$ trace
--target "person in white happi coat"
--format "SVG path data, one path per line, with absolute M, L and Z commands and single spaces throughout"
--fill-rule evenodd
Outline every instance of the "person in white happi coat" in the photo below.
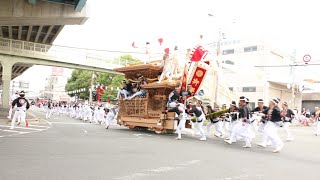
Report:
M 258 145 L 262 147 L 266 147 L 266 144 L 268 140 L 270 140 L 274 148 L 273 152 L 276 153 L 281 151 L 284 145 L 277 132 L 278 128 L 282 126 L 282 119 L 281 112 L 278 106 L 278 104 L 280 101 L 281 100 L 277 98 L 273 98 L 269 103 L 269 107 L 263 112 L 268 120 L 266 125 L 264 129 L 264 135 L 266 136 L 266 140 Z
M 50 119 L 51 118 L 51 114 L 52 114 L 54 110 L 53 107 L 54 109 L 53 105 L 52 100 L 50 100 L 47 102 L 46 109 L 46 119 Z
M 228 133 L 230 138 L 231 132 L 231 124 L 232 122 L 237 120 L 238 118 L 237 114 L 236 113 L 238 112 L 237 105 L 235 101 L 232 101 L 230 104 L 230 108 L 229 108 L 227 113 L 224 115 L 226 115 L 225 117 L 223 126 L 226 131 L 226 135 Z
M 176 132 L 177 132 L 178 136 L 176 139 L 179 140 L 181 140 L 181 134 L 182 132 L 185 128 L 186 121 L 187 115 L 185 112 L 185 108 L 183 104 L 179 103 L 176 106 L 176 107 L 171 108 L 165 111 L 165 113 L 171 112 L 175 112 L 178 116 L 179 120 L 179 124 L 178 124 Z
M 161 74 L 159 78 L 159 81 L 156 83 L 161 83 L 164 78 L 166 77 L 170 83 L 172 80 L 172 62 L 169 58 L 169 55 L 167 54 L 166 53 L 163 57 L 163 62 L 162 64 L 163 68 L 163 72 Z
M 21 123 L 25 123 L 27 127 L 26 116 L 26 112 L 30 107 L 30 105 L 28 101 L 25 97 L 25 93 L 26 92 L 22 91 L 19 93 L 20 97 L 19 97 L 12 102 L 12 107 L 18 106 L 15 108 L 15 112 L 12 120 L 10 129 L 14 129 L 14 126 L 17 119 L 20 119 L 20 122 L 17 124 L 19 125 L 21 121 Z
M 83 117 L 83 113 L 82 108 L 83 108 L 82 104 L 78 104 L 77 109 L 77 114 L 76 119 L 80 119 L 80 121 Z
M 100 107 L 97 105 L 94 106 L 93 115 L 92 122 L 96 122 L 94 123 L 98 124 L 99 115 L 100 111 L 99 113 Z
M 82 107 L 82 120 L 87 121 L 88 119 L 87 113 L 88 105 L 86 104 L 85 103 Z
M 12 102 L 10 103 L 11 105 L 13 101 L 19 97 L 19 93 L 17 90 L 11 97 L 10 101 Z M 8 118 L 9 119 L 13 118 L 12 117 L 12 112 L 14 107 L 10 106 Z
M 240 126 L 239 126 L 241 123 L 239 119 L 239 110 L 237 106 L 235 101 L 232 101 L 231 105 L 230 103 L 230 107 L 228 113 L 230 122 L 229 129 L 229 137 L 226 138 L 226 140 L 230 140 L 231 136 L 238 131 L 238 130 Z M 236 141 L 232 141 L 232 143 L 237 141 L 235 140 Z
M 283 110 L 281 112 L 283 116 L 283 120 L 284 124 L 283 123 L 283 128 L 287 135 L 287 141 L 293 141 L 294 139 L 293 135 L 292 134 L 289 129 L 289 128 L 292 123 L 292 121 L 295 115 L 293 111 L 292 110 L 288 108 L 288 104 L 285 102 L 282 103 L 282 108 Z
M 107 130 L 112 123 L 115 118 L 116 114 L 116 112 L 114 108 L 110 108 L 112 109 L 108 109 L 104 110 L 106 111 L 106 116 L 105 120 L 107 121 L 105 121 L 106 125 L 105 127 Z
M 315 130 L 314 134 L 317 136 L 320 135 L 320 111 L 318 108 L 317 111 L 315 113 Z
M 102 124 L 104 123 L 105 111 L 103 105 L 101 105 L 99 106 L 98 121 L 101 125 Z
M 253 138 L 251 133 L 250 132 L 250 111 L 248 107 L 247 108 L 247 103 L 249 100 L 243 96 L 241 96 L 239 102 L 239 115 L 240 123 L 236 124 L 232 131 L 231 135 L 229 140 L 225 140 L 226 143 L 231 144 L 234 142 L 236 142 L 238 138 L 242 138 L 245 142 L 244 148 L 250 148 L 251 146 L 251 142 Z
M 176 87 L 175 90 L 174 90 L 169 94 L 168 99 L 168 105 L 171 109 L 172 108 L 176 107 L 176 103 L 177 105 L 179 98 L 180 100 L 180 92 L 181 92 L 179 87 Z
M 191 106 L 190 109 L 187 110 L 187 113 L 191 114 L 193 113 L 196 117 L 196 121 L 195 125 L 197 129 L 200 133 L 201 137 L 200 139 L 201 141 L 205 141 L 206 139 L 205 131 L 203 129 L 203 124 L 206 118 L 204 112 L 203 112 L 201 107 L 198 107 L 195 103 L 191 103 L 190 106 Z
M 216 131 L 214 135 L 217 137 L 223 138 L 221 137 L 223 137 L 225 133 L 223 129 L 223 123 L 221 118 L 219 117 L 215 118 L 209 118 L 210 122 L 207 125 L 207 134 L 209 137 L 211 130 L 211 126 L 214 126 Z M 215 112 L 211 106 L 209 104 L 207 107 L 207 113 L 208 115 Z

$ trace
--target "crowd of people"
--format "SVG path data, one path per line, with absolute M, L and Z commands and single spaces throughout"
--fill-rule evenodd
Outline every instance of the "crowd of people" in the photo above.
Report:
M 146 97 L 147 93 L 147 91 L 146 90 L 141 88 L 141 85 L 145 85 L 148 84 L 147 79 L 142 76 L 137 77 L 138 81 L 134 82 L 130 80 L 127 82 L 126 80 L 122 80 L 122 88 L 118 90 L 118 94 L 116 100 L 117 100 L 121 97 L 125 100 L 130 100 L 137 97 L 142 98 Z
M 107 108 L 105 105 L 101 104 L 96 104 L 80 103 L 82 102 L 76 103 L 69 103 L 71 104 L 60 102 L 53 102 L 52 100 L 48 100 L 50 101 L 44 103 L 39 106 L 44 109 L 46 113 L 46 119 L 50 119 L 52 115 L 63 116 L 68 116 L 71 118 L 85 121 L 86 122 L 94 123 L 99 124 L 105 124 L 106 129 L 108 129 L 110 125 L 116 117 L 118 113 L 118 106 L 115 106 L 111 108 Z
M 232 144 L 238 141 L 244 141 L 244 148 L 249 148 L 252 146 L 252 142 L 256 137 L 256 133 L 259 132 L 262 136 L 262 141 L 258 145 L 265 148 L 270 145 L 274 148 L 273 152 L 280 152 L 284 145 L 284 143 L 278 135 L 278 129 L 283 130 L 287 136 L 286 141 L 293 141 L 294 137 L 290 130 L 290 126 L 295 119 L 296 115 L 293 110 L 288 108 L 288 103 L 284 102 L 281 103 L 279 98 L 274 98 L 269 101 L 268 106 L 265 106 L 263 99 L 258 99 L 258 106 L 252 110 L 248 107 L 249 99 L 243 96 L 239 97 L 239 103 L 232 101 L 228 109 L 225 103 L 221 108 L 217 107 L 213 108 L 212 106 L 208 105 L 206 109 L 202 106 L 202 101 L 184 103 L 180 98 L 178 88 L 169 95 L 168 108 L 165 113 L 174 112 L 178 115 L 179 122 L 176 133 L 179 135 L 176 139 L 180 140 L 183 131 L 190 131 L 185 128 L 186 121 L 195 117 L 196 120 L 194 124 L 199 135 L 201 141 L 205 141 L 210 134 L 213 126 L 215 130 L 214 136 L 223 138 L 226 143 Z M 315 135 L 319 135 L 320 129 L 319 117 L 320 113 L 320 109 L 318 108 L 314 115 L 316 126 Z M 209 121 L 207 125 L 207 133 L 203 129 L 203 124 L 206 119 Z M 213 116 L 214 112 L 222 112 L 224 113 L 218 116 Z
M 243 96 L 240 97 L 238 104 L 233 100 L 227 109 L 227 104 L 223 104 L 221 108 L 217 106 L 213 108 L 209 105 L 204 108 L 201 101 L 193 102 L 194 101 L 187 102 L 187 96 L 191 96 L 190 92 L 184 94 L 184 96 L 181 96 L 180 88 L 177 88 L 169 94 L 167 109 L 164 113 L 175 112 L 179 120 L 176 132 L 179 136 L 175 139 L 182 140 L 182 131 L 188 131 L 185 126 L 188 119 L 195 119 L 194 127 L 200 136 L 200 140 L 205 141 L 209 135 L 210 137 L 212 126 L 215 130 L 214 136 L 223 138 L 226 143 L 232 144 L 238 141 L 244 141 L 244 148 L 251 148 L 253 139 L 256 137 L 256 131 L 262 134 L 262 140 L 258 145 L 265 148 L 271 144 L 274 148 L 273 152 L 280 152 L 284 145 L 284 143 L 278 134 L 278 128 L 283 129 L 287 136 L 286 141 L 293 141 L 294 137 L 290 130 L 290 126 L 297 116 L 295 112 L 289 108 L 286 102 L 282 102 L 277 98 L 272 98 L 269 102 L 267 107 L 262 99 L 258 99 L 258 106 L 252 110 L 248 107 L 249 99 Z M 72 118 L 98 124 L 105 124 L 105 128 L 108 129 L 110 125 L 117 116 L 118 112 L 118 105 L 112 108 L 108 108 L 102 104 L 72 103 L 54 102 L 50 100 L 38 106 L 46 111 L 46 119 L 50 119 L 52 115 L 61 116 L 68 116 Z M 17 125 L 24 123 L 28 126 L 26 119 L 26 111 L 31 107 L 28 101 L 25 97 L 25 91 L 17 92 L 11 97 L 12 105 L 10 109 L 8 118 L 12 118 L 11 129 L 14 128 L 16 121 L 18 121 Z M 142 82 L 138 84 L 123 81 L 125 91 L 118 92 L 126 99 L 133 98 L 141 95 L 143 90 L 132 91 L 132 89 L 137 88 Z M 308 113 L 302 110 L 302 116 L 314 119 L 316 136 L 320 135 L 320 108 L 316 107 L 314 113 Z M 207 126 L 207 132 L 202 128 L 206 120 L 208 120 Z M 214 115 L 215 112 L 223 112 L 222 114 Z M 15 115 L 12 116 L 13 110 Z

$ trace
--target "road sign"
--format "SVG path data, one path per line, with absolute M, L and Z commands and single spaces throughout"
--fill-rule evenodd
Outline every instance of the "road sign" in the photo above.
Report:
M 310 62 L 311 58 L 312 57 L 308 54 L 307 54 L 303 56 L 303 61 L 306 63 Z

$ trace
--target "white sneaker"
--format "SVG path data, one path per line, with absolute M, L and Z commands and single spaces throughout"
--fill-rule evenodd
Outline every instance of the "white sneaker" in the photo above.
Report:
M 201 139 L 200 137 L 200 141 L 206 141 L 206 137 L 202 137 Z
M 245 144 L 247 145 L 243 146 L 243 148 L 251 148 L 251 144 Z
M 232 144 L 231 140 L 224 140 L 224 142 L 226 142 L 228 144 Z
M 264 148 L 266 148 L 267 145 L 262 143 L 261 143 L 257 145 Z
M 174 138 L 177 140 L 181 140 L 181 137 L 176 137 L 178 138 Z
M 288 138 L 287 137 L 287 141 L 293 141 L 295 139 L 292 137 Z
M 278 146 L 273 152 L 273 153 L 277 153 L 281 151 L 284 145 L 282 144 Z
M 6 117 L 9 119 L 11 119 L 11 117 L 9 116 Z
M 10 127 L 10 129 L 14 129 L 14 127 Z

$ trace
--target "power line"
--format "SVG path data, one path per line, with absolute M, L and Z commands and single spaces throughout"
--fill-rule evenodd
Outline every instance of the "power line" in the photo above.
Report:
M 315 64 L 296 64 L 282 65 L 272 65 L 258 66 L 253 66 L 256 67 L 264 67 L 268 68 L 268 67 L 272 68 L 273 67 L 291 67 L 306 66 L 315 66 L 320 65 L 319 63 Z

